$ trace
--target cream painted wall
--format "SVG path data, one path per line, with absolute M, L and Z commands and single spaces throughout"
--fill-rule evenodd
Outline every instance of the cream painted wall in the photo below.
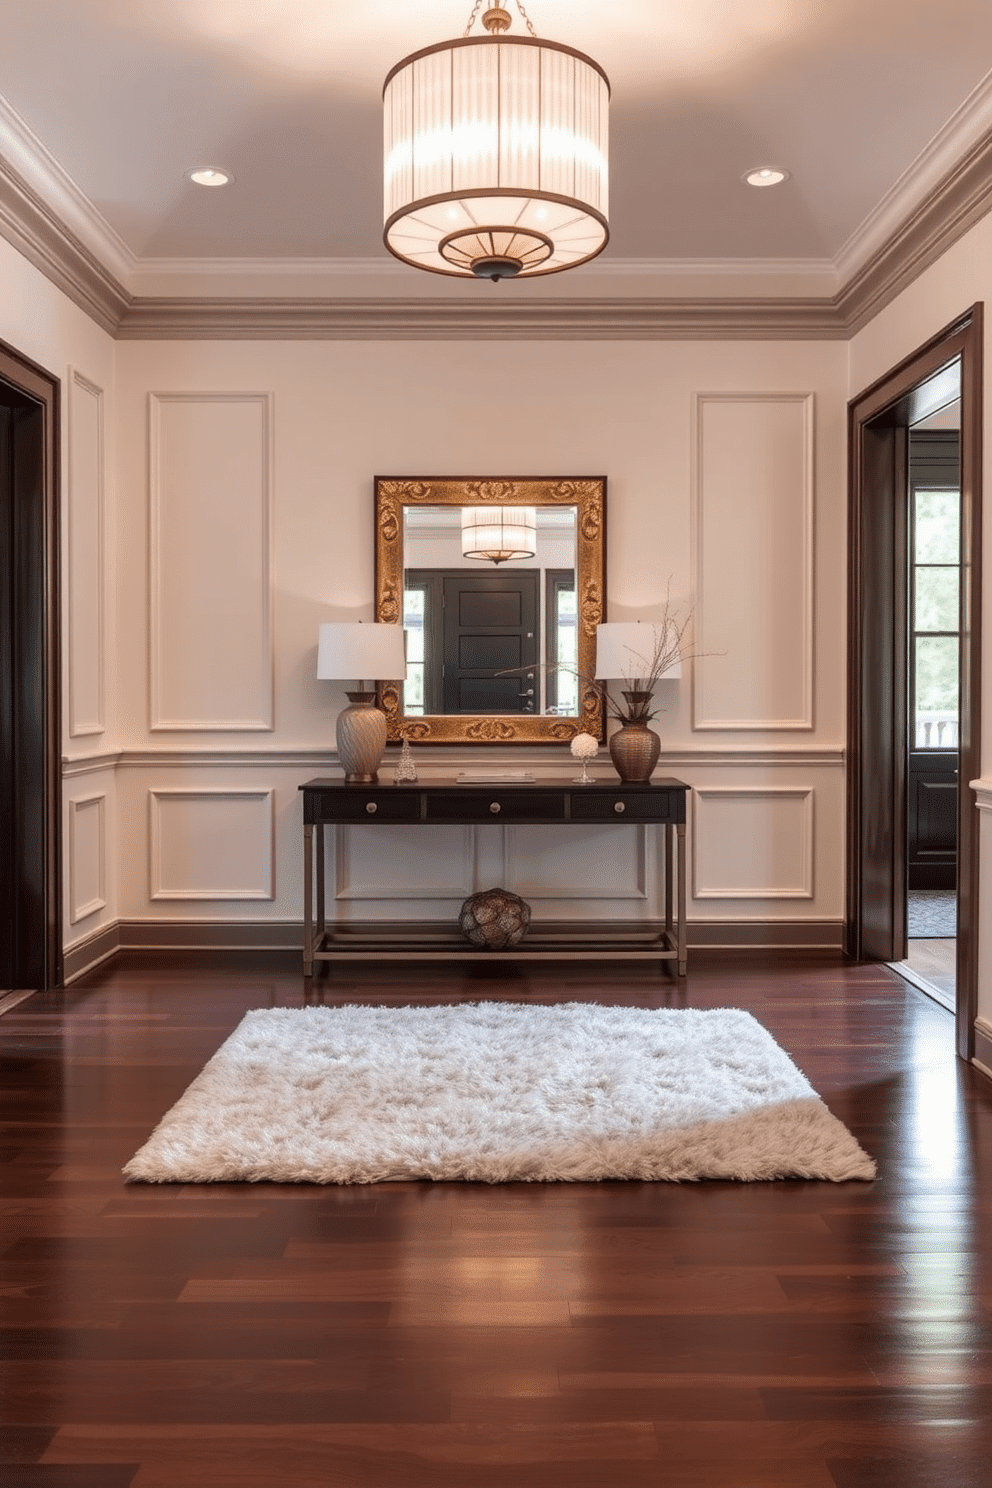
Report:
M 698 573 L 709 574 L 706 617 L 738 695 L 772 699 L 795 688 L 776 666 L 777 633 L 793 668 L 793 614 L 810 657 L 810 714 L 753 726 L 764 704 L 740 726 L 694 729 L 691 675 L 664 688 L 662 768 L 708 789 L 699 802 L 700 855 L 691 914 L 696 920 L 838 923 L 842 915 L 844 510 L 843 413 L 847 389 L 847 348 L 835 343 L 285 343 L 183 342 L 118 344 L 117 686 L 126 754 L 118 772 L 123 873 L 119 908 L 125 921 L 297 921 L 302 910 L 298 783 L 333 768 L 333 727 L 344 692 L 314 678 L 316 630 L 322 620 L 373 616 L 373 475 L 608 475 L 608 617 L 619 619 L 658 614 L 670 575 L 676 597 L 691 603 Z M 424 885 L 422 850 L 409 859 L 376 828 L 353 834 L 334 869 L 344 909 L 361 917 L 444 916 L 480 876 L 510 874 L 552 915 L 648 915 L 653 848 L 629 829 L 610 829 L 582 849 L 615 864 L 599 889 L 566 872 L 560 840 L 519 833 L 481 845 L 456 832 L 432 845 L 433 884 Z M 202 699 L 213 675 L 218 699 L 231 693 L 214 642 L 229 635 L 227 662 L 247 698 L 272 685 L 271 729 L 258 708 L 238 725 L 233 701 L 209 716 Z M 788 532 L 780 572 L 725 565 L 736 542 L 745 554 L 757 521 Z M 271 652 L 237 647 L 240 620 L 254 615 L 262 572 L 271 576 Z M 573 772 L 565 750 L 530 751 L 526 763 L 557 776 Z M 168 619 L 187 592 L 200 621 L 178 639 Z M 149 656 L 170 685 L 174 707 L 153 707 Z M 167 556 L 167 594 L 149 587 L 149 550 Z M 754 614 L 764 650 L 759 657 L 733 623 L 742 612 Z M 163 853 L 174 881 L 185 841 L 190 879 L 161 895 Z M 775 461 L 784 419 L 798 441 L 793 463 Z M 450 773 L 454 762 L 421 750 L 420 768 Z M 180 727 L 183 698 L 197 708 L 198 728 Z M 370 867 L 375 858 L 389 858 L 389 872 L 376 887 Z M 181 428 L 162 409 L 199 408 Z M 753 851 L 719 845 L 746 831 Z M 272 518 L 266 553 L 259 512 Z M 497 422 L 489 389 L 501 389 Z M 212 838 L 227 833 L 227 859 Z
M 63 754 L 69 758 L 111 752 L 119 748 L 120 722 L 114 679 L 113 629 L 114 577 L 112 560 L 113 506 L 115 342 L 5 241 L 0 238 L 0 339 L 41 366 L 60 381 L 62 627 Z M 82 937 L 117 918 L 117 846 L 114 831 L 114 771 L 86 779 L 66 779 L 64 784 L 63 909 L 66 942 Z
M 856 395 L 977 301 L 992 302 L 992 216 L 987 215 L 871 322 L 850 344 L 850 395 Z M 992 697 L 992 583 L 986 578 L 983 596 L 983 673 L 982 694 L 986 713 L 982 742 L 982 785 L 976 793 L 976 808 L 982 811 L 980 886 L 980 923 L 986 927 L 979 941 L 979 1032 L 988 1047 L 992 1036 L 992 943 L 987 928 L 992 922 L 992 722 L 989 717 L 989 701 Z M 985 323 L 984 401 L 983 426 L 986 432 L 983 552 L 983 573 L 992 576 L 992 522 L 989 518 L 990 471 L 988 430 L 992 429 L 992 323 Z

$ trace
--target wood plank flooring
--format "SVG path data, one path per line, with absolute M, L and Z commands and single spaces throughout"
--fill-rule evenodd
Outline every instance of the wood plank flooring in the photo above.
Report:
M 831 958 L 694 952 L 683 991 L 639 966 L 374 968 L 315 985 L 323 1001 L 411 1002 L 486 998 L 748 1008 L 770 1029 L 880 1164 L 876 1183 L 510 1185 L 398 1184 L 348 1188 L 262 1185 L 128 1187 L 119 1170 L 249 1007 L 301 1004 L 303 985 L 294 961 L 272 955 L 122 962 L 66 992 L 36 995 L 0 1018 L 0 1479 L 5 1488 L 583 1488 L 981 1488 L 992 1481 L 992 1085 L 955 1059 L 953 1018 L 885 967 L 852 966 Z

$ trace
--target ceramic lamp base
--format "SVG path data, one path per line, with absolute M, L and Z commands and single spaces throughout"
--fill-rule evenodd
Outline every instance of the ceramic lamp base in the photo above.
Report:
M 336 728 L 336 743 L 339 762 L 344 770 L 346 783 L 374 784 L 378 782 L 378 769 L 386 747 L 387 727 L 385 715 L 375 706 L 375 693 L 347 692 L 350 706 L 339 712 Z

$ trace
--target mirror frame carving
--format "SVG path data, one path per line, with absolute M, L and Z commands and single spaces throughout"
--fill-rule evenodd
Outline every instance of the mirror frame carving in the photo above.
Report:
M 378 702 L 386 716 L 388 740 L 446 744 L 568 743 L 580 731 L 603 740 L 604 712 L 600 692 L 587 680 L 595 674 L 595 629 L 605 619 L 605 516 L 606 478 L 375 477 L 375 620 L 384 623 L 402 623 L 404 510 L 408 507 L 435 505 L 485 505 L 576 506 L 576 578 L 580 714 L 576 715 L 428 715 L 405 718 L 402 709 L 402 683 L 393 681 L 378 684 Z

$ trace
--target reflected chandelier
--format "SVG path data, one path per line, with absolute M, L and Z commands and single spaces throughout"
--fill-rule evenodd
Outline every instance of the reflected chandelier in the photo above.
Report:
M 596 62 L 573 48 L 539 39 L 520 0 L 515 1 L 530 35 L 507 36 L 512 17 L 498 0 L 481 17 L 487 36 L 468 35 L 484 0 L 477 0 L 463 37 L 412 53 L 390 71 L 384 85 L 384 243 L 394 255 L 412 266 L 458 277 L 500 279 L 558 272 L 585 263 L 601 252 L 608 240 L 608 78 Z

